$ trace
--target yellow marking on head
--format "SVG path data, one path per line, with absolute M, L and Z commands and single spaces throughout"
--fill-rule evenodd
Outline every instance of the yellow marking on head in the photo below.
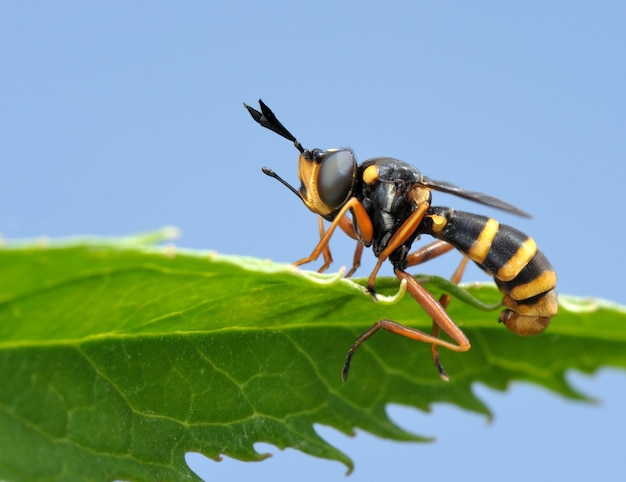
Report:
M 320 164 L 312 160 L 308 159 L 302 153 L 299 158 L 298 170 L 298 174 L 302 184 L 300 191 L 304 204 L 314 213 L 324 216 L 331 213 L 335 210 L 324 203 L 319 194 L 317 180 L 320 168 Z
M 364 171 L 362 177 L 366 185 L 371 185 L 377 181 L 379 177 L 379 171 L 377 166 L 375 165 L 369 165 Z
M 510 292 L 510 296 L 516 300 L 524 300 L 548 291 L 552 289 L 556 286 L 557 277 L 555 271 L 547 270 L 533 280 L 514 288 Z
M 432 221 L 432 228 L 435 233 L 439 233 L 440 232 L 444 229 L 447 224 L 447 220 L 448 219 L 443 216 L 437 215 L 431 215 L 429 216 Z
M 492 245 L 499 228 L 499 223 L 495 220 L 490 218 L 486 221 L 485 225 L 477 238 L 468 251 L 469 258 L 478 263 L 482 264 L 486 258 Z
M 537 252 L 537 246 L 534 240 L 529 237 L 521 245 L 516 252 L 498 271 L 495 276 L 498 280 L 507 281 L 513 280 L 530 261 L 534 257 Z

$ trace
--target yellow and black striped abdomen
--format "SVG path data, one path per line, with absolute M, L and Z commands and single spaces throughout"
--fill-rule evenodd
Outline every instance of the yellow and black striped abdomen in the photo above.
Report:
M 500 224 L 492 218 L 442 207 L 430 207 L 420 227 L 420 233 L 425 233 L 449 243 L 465 254 L 486 272 L 493 277 L 499 289 L 504 295 L 503 303 L 507 309 L 502 312 L 499 319 L 511 330 L 520 335 L 531 335 L 543 331 L 551 318 L 557 313 L 556 274 L 548 260 L 538 249 L 533 239 L 515 228 Z

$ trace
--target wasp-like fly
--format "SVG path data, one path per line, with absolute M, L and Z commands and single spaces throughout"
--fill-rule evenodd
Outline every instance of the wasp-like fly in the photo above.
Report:
M 397 277 L 406 282 L 407 290 L 433 320 L 433 328 L 430 334 L 387 319 L 380 320 L 358 338 L 348 352 L 342 374 L 346 381 L 353 354 L 362 343 L 380 329 L 431 344 L 433 357 L 442 378 L 448 379 L 436 352 L 439 346 L 460 352 L 469 351 L 470 343 L 463 331 L 451 320 L 445 310 L 451 298 L 446 294 L 438 301 L 405 270 L 456 248 L 465 256 L 452 278 L 455 283 L 459 282 L 468 260 L 472 260 L 494 279 L 503 296 L 504 309 L 498 319 L 510 330 L 519 335 L 533 335 L 543 331 L 557 312 L 556 273 L 533 239 L 513 227 L 501 224 L 492 218 L 449 208 L 431 206 L 432 191 L 441 191 L 522 216 L 529 216 L 514 206 L 488 195 L 462 189 L 446 182 L 432 180 L 408 163 L 388 157 L 377 157 L 358 164 L 352 151 L 348 149 L 304 149 L 298 140 L 281 124 L 266 104 L 259 100 L 261 111 L 244 104 L 256 122 L 294 143 L 300 153 L 298 168 L 301 185 L 297 190 L 269 168 L 263 168 L 264 173 L 278 180 L 299 197 L 310 210 L 320 216 L 320 240 L 311 255 L 294 263 L 300 265 L 316 260 L 322 255 L 325 262 L 319 271 L 324 271 L 332 261 L 328 243 L 337 226 L 358 242 L 349 276 L 359 267 L 363 247 L 371 247 L 378 260 L 368 280 L 367 288 L 373 295 L 376 276 L 383 262 L 389 260 Z M 413 252 L 411 246 L 415 239 L 422 234 L 434 236 L 435 241 Z M 449 334 L 453 343 L 439 338 L 440 329 Z M 328 229 L 324 229 L 322 218 L 330 222 Z

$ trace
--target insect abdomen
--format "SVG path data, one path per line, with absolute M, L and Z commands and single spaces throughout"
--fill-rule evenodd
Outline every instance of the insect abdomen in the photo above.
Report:
M 492 218 L 442 207 L 431 207 L 423 220 L 420 231 L 447 242 L 465 254 L 486 272 L 494 278 L 497 286 L 504 295 L 503 303 L 507 308 L 500 315 L 499 319 L 512 331 L 520 335 L 531 335 L 543 331 L 557 312 L 556 273 L 546 257 L 538 250 L 534 240 L 515 228 L 500 224 Z

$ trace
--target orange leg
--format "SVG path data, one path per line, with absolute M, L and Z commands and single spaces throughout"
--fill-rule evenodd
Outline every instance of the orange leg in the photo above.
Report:
M 347 278 L 351 277 L 360 266 L 362 254 L 364 246 L 359 240 L 354 230 L 352 220 L 345 214 L 340 220 L 338 224 L 341 229 L 349 236 L 357 241 L 357 245 L 353 257 L 353 263 L 351 268 L 345 276 Z M 333 261 L 329 246 L 327 244 L 322 251 L 322 255 L 325 263 L 318 269 L 318 273 L 323 273 Z M 325 231 L 323 222 L 324 220 L 322 216 L 318 216 L 318 225 L 320 236 L 320 240 L 324 239 Z
M 324 263 L 318 270 L 319 273 L 323 273 L 330 265 L 333 261 L 332 255 L 328 243 L 323 247 L 322 254 L 324 261 Z M 318 225 L 320 240 L 322 240 L 325 234 L 325 230 L 322 217 L 318 215 Z
M 437 240 L 420 248 L 407 256 L 407 267 L 415 266 L 435 258 L 454 249 L 452 245 L 442 240 Z
M 363 250 L 365 246 L 355 231 L 353 223 L 351 219 L 345 216 L 340 220 L 339 227 L 350 237 L 357 240 L 357 245 L 353 257 L 353 263 L 351 268 L 348 272 L 345 277 L 349 279 L 360 266 L 362 255 Z M 372 221 L 369 221 L 369 215 L 368 219 L 365 223 L 369 222 L 370 226 Z M 357 220 L 358 223 L 358 217 Z
M 440 361 L 438 351 L 438 347 L 435 343 L 431 345 L 431 350 L 433 361 L 437 367 L 441 378 L 446 381 L 450 380 Z M 470 258 L 464 256 L 461 262 L 450 279 L 453 283 L 458 284 L 460 281 Z M 440 296 L 439 302 L 444 309 L 446 310 L 452 298 L 449 294 L 444 294 Z M 437 338 L 439 335 L 440 327 L 433 318 L 431 334 Z
M 359 228 L 360 237 L 366 244 L 370 243 L 373 237 L 373 226 L 366 210 L 357 198 L 353 197 L 348 200 L 342 207 L 337 214 L 313 251 L 309 256 L 295 262 L 294 265 L 299 266 L 315 260 L 327 249 L 329 241 L 338 225 L 345 231 L 348 230 L 354 232 L 353 228 L 347 228 L 349 220 L 346 216 L 349 211 L 351 211 L 354 219 Z M 347 234 L 352 235 L 348 231 Z
M 411 295 L 423 308 L 438 326 L 438 330 L 441 329 L 451 337 L 454 343 L 449 342 L 433 335 L 414 328 L 404 326 L 391 320 L 385 319 L 380 320 L 358 337 L 348 352 L 342 372 L 343 381 L 347 380 L 352 357 L 359 346 L 379 330 L 383 329 L 392 333 L 404 336 L 414 340 L 444 347 L 454 351 L 460 352 L 469 351 L 471 344 L 461 329 L 450 319 L 443 306 L 420 284 L 409 274 L 398 268 L 395 272 L 396 277 L 407 282 L 407 290 Z
M 432 259 L 448 252 L 453 249 L 453 246 L 446 242 L 441 240 L 437 240 L 421 248 L 407 256 L 408 266 L 414 266 Z M 440 361 L 438 350 L 438 345 L 433 343 L 431 347 L 432 358 L 439 372 L 441 378 L 447 381 L 450 380 Z M 451 278 L 452 283 L 458 284 L 460 281 L 470 258 L 464 257 Z M 439 303 L 446 310 L 452 298 L 449 294 L 444 294 L 440 296 Z M 430 335 L 438 339 L 440 331 L 440 327 L 434 318 Z
M 348 272 L 345 277 L 349 279 L 360 266 L 362 254 L 364 246 L 362 243 L 358 242 L 354 253 L 353 259 L 353 263 L 352 267 Z
M 375 297 L 374 285 L 376 276 L 381 267 L 383 262 L 414 233 L 423 219 L 425 213 L 429 207 L 429 203 L 424 202 L 416 208 L 390 238 L 385 248 L 378 257 L 378 261 L 369 277 L 367 287 L 368 291 Z

